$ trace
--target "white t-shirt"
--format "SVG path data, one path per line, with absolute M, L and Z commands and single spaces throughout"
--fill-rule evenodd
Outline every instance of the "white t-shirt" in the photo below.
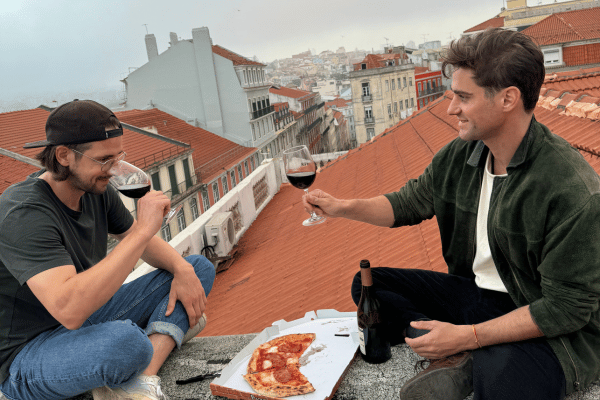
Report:
M 486 163 L 479 203 L 477 220 L 476 251 L 473 268 L 475 276 L 475 281 L 478 287 L 503 292 L 508 292 L 502 281 L 492 258 L 489 242 L 487 226 L 489 206 L 495 177 L 505 177 L 506 175 L 493 175 L 491 171 L 491 152 L 489 152 Z

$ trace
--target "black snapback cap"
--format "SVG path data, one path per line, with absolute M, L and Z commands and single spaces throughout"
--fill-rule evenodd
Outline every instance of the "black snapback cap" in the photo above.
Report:
M 119 128 L 107 131 L 105 128 L 110 121 L 111 116 L 117 118 L 112 111 L 106 107 L 92 100 L 74 100 L 74 101 L 63 104 L 52 111 L 47 120 L 45 128 L 47 140 L 29 143 L 24 144 L 23 148 L 33 148 L 54 145 L 78 144 L 104 140 L 123 135 L 123 129 L 119 122 Z

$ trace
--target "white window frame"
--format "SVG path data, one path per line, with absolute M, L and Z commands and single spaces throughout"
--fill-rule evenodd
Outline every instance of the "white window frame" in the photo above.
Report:
M 223 187 L 223 196 L 225 196 L 229 191 L 229 187 L 227 178 L 227 174 L 225 174 L 222 179 Z
M 544 65 L 561 65 L 563 62 L 562 47 L 555 47 L 551 48 L 546 48 L 542 50 L 544 58 Z
M 217 203 L 220 199 L 219 186 L 217 181 L 212 184 L 212 188 L 213 192 L 214 203 Z
M 186 223 L 184 209 L 182 208 L 177 214 L 177 220 L 179 232 L 182 232 L 186 227 Z
M 192 197 L 190 200 L 190 208 L 192 215 L 193 220 L 197 219 L 200 215 L 198 207 L 198 203 L 196 197 Z
M 161 232 L 164 240 L 167 242 L 169 242 L 172 238 L 170 227 L 170 226 L 168 223 L 161 228 Z
M 205 212 L 210 208 L 210 202 L 208 192 L 207 190 L 203 190 L 205 191 L 201 191 L 202 204 Z
M 232 183 L 232 189 L 236 187 L 237 184 L 235 175 L 235 171 L 233 170 L 230 171 L 230 176 Z

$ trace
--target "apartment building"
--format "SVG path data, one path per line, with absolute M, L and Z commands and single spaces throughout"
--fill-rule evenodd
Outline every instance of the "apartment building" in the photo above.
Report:
M 199 127 L 240 145 L 248 147 L 255 147 L 265 151 L 268 144 L 276 138 L 273 118 L 274 110 L 270 103 L 269 92 L 270 83 L 267 82 L 264 71 L 265 65 L 242 56 L 220 46 L 213 44 L 207 27 L 192 29 L 192 39 L 180 40 L 175 33 L 171 33 L 170 47 L 159 55 L 155 36 L 151 34 L 146 35 L 147 63 L 131 72 L 123 81 L 125 89 L 124 110 L 156 108 L 187 122 L 191 125 Z
M 295 144 L 300 145 L 306 145 L 313 154 L 322 152 L 323 148 L 323 144 L 321 141 L 321 124 L 323 120 L 324 109 L 324 105 L 319 94 L 291 88 L 273 86 L 269 89 L 269 93 L 272 103 L 278 103 L 285 102 L 289 104 L 289 109 L 294 116 L 298 124 L 295 139 Z
M 418 101 L 417 106 L 417 110 L 419 110 L 426 106 L 431 102 L 443 95 L 446 88 L 442 83 L 442 70 L 432 71 L 425 67 L 415 67 L 416 96 Z
M 361 62 L 354 64 L 354 70 L 349 75 L 352 91 L 352 100 L 354 111 L 354 122 L 357 144 L 365 143 L 376 135 L 393 126 L 411 114 L 416 106 L 415 75 L 415 66 L 410 62 L 403 48 L 390 48 L 386 54 L 369 54 Z

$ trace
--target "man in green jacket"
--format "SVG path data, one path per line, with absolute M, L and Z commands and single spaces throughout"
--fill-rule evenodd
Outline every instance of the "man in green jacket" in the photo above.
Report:
M 304 197 L 305 209 L 330 217 L 342 217 L 388 227 L 412 225 L 435 216 L 439 226 L 444 257 L 449 274 L 418 270 L 379 268 L 373 270 L 374 289 L 382 302 L 387 334 L 393 344 L 405 342 L 419 355 L 430 360 L 429 366 L 405 384 L 401 392 L 401 399 L 462 399 L 474 390 L 474 399 L 562 399 L 567 394 L 585 387 L 600 377 L 600 178 L 578 151 L 535 120 L 533 113 L 545 75 L 543 56 L 538 47 L 524 34 L 500 29 L 489 29 L 475 36 L 464 37 L 452 43 L 443 63 L 443 71 L 452 66 L 452 90 L 454 95 L 447 112 L 458 117 L 458 137 L 439 151 L 419 178 L 411 180 L 397 192 L 369 199 L 339 200 L 317 189 Z M 352 288 L 353 299 L 357 303 L 360 296 L 360 275 L 356 275 Z

